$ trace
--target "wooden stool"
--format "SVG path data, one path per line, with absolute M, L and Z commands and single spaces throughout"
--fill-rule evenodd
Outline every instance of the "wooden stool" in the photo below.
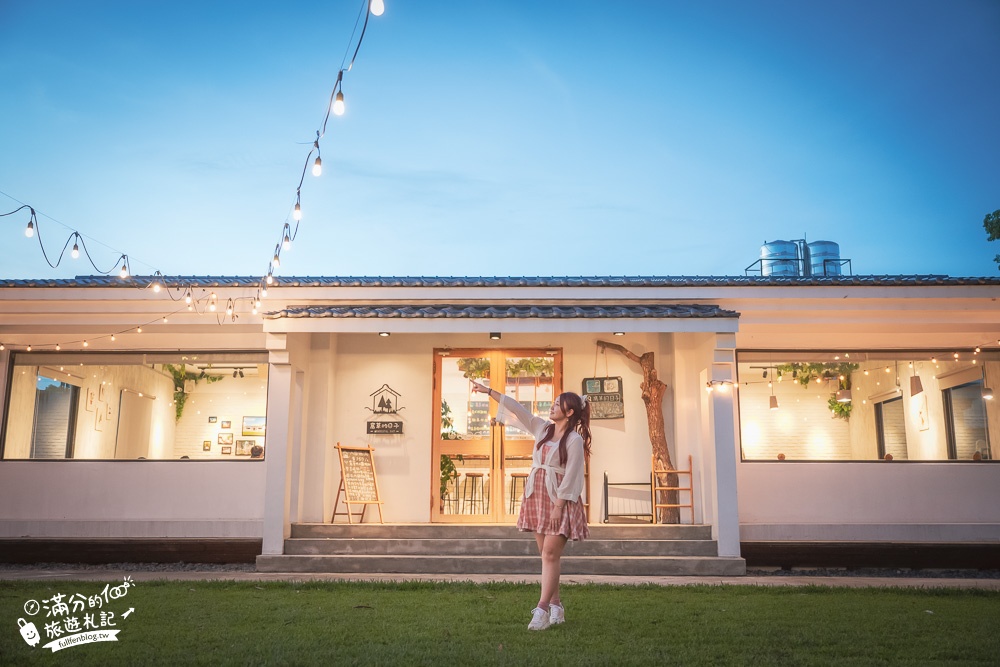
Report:
M 518 486 L 520 486 L 520 491 L 522 495 L 525 490 L 526 481 L 528 477 L 528 473 L 518 472 L 512 472 L 510 475 L 509 510 L 508 514 L 513 514 L 515 510 L 515 504 L 519 501 Z
M 471 514 L 476 514 L 475 507 L 478 502 L 483 514 L 487 513 L 486 506 L 484 478 L 484 474 L 479 472 L 469 472 L 465 474 L 466 479 L 463 490 L 462 505 L 462 514 L 466 514 L 466 504 L 473 510 L 467 513 Z

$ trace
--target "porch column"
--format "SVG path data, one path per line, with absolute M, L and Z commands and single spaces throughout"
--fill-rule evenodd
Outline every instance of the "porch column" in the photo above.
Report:
M 716 337 L 716 346 L 710 371 L 711 379 L 716 385 L 719 389 L 710 393 L 708 403 L 711 434 L 709 442 L 715 443 L 713 448 L 715 479 L 714 499 L 716 514 L 715 525 L 719 556 L 740 556 L 740 538 L 739 529 L 736 458 L 737 454 L 734 411 L 735 381 L 735 335 L 731 333 L 719 333 Z
M 290 533 L 289 508 L 289 479 L 292 450 L 292 434 L 290 430 L 290 417 L 293 375 L 284 334 L 266 334 L 266 341 L 269 357 L 266 428 L 266 448 L 265 461 L 266 471 L 262 536 L 263 540 L 262 555 L 279 555 L 283 553 L 283 543 Z

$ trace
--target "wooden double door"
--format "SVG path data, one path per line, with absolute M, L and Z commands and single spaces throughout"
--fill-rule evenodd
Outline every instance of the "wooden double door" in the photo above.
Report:
M 531 466 L 533 437 L 509 425 L 501 426 L 494 421 L 498 404 L 484 394 L 472 392 L 472 381 L 487 383 L 494 389 L 518 401 L 534 414 L 547 418 L 552 401 L 562 392 L 562 355 L 559 349 L 436 349 L 434 356 L 434 406 L 432 460 L 432 520 L 436 522 L 493 523 L 513 523 L 517 516 L 524 482 Z

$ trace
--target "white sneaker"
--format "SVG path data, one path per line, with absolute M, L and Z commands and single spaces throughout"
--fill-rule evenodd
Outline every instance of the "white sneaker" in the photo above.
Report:
M 565 622 L 565 611 L 563 606 L 554 604 L 550 604 L 550 624 L 553 625 L 560 624 Z
M 528 626 L 528 630 L 543 630 L 549 627 L 550 623 L 550 616 L 549 612 L 537 607 L 531 611 L 533 617 Z

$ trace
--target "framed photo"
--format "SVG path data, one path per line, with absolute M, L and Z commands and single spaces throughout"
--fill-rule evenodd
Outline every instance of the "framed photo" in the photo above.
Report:
M 104 406 L 99 403 L 96 408 L 95 421 L 95 430 L 99 432 L 103 431 L 104 424 L 106 420 L 106 412 Z
M 227 420 L 221 422 L 221 428 L 224 429 L 230 429 L 231 427 L 231 421 Z
M 106 420 L 110 422 L 112 418 L 112 406 L 110 402 L 106 404 Z
M 251 449 L 255 444 L 255 440 L 236 440 L 235 443 L 236 448 L 235 455 L 238 456 L 251 456 Z
M 218 433 L 218 444 L 223 445 L 232 445 L 234 441 L 234 433 Z
M 260 417 L 243 417 L 242 424 L 242 436 L 265 436 L 265 426 L 266 418 L 262 416 Z
M 98 400 L 102 402 L 106 401 L 107 390 L 107 386 L 103 381 L 99 388 Z
M 97 401 L 97 393 L 95 389 L 91 387 L 86 389 L 85 404 L 85 410 L 93 412 Z
M 204 441 L 203 442 L 203 451 L 211 451 L 211 447 L 212 443 L 210 440 L 206 440 Z
M 217 417 L 215 416 L 209 416 L 208 419 L 208 423 L 216 423 L 217 421 Z
M 221 449 L 221 454 L 224 455 L 231 455 L 232 453 L 232 446 L 223 446 Z

